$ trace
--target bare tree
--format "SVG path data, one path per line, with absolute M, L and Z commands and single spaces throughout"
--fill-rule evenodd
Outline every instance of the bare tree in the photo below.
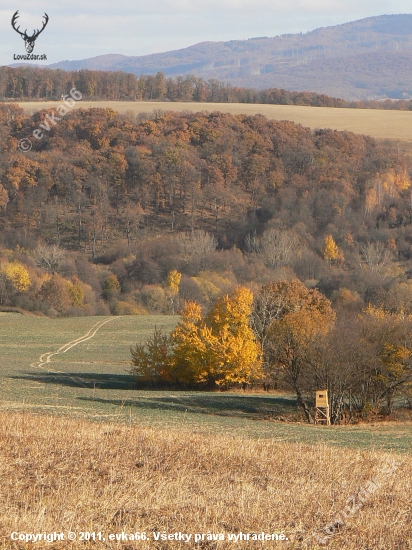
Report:
M 37 247 L 34 256 L 34 258 L 37 266 L 44 268 L 48 273 L 53 273 L 57 271 L 59 266 L 64 258 L 65 254 L 64 250 L 56 245 L 48 245 L 42 244 Z
M 260 249 L 260 240 L 255 230 L 251 233 L 248 234 L 245 239 L 245 247 L 248 252 L 255 253 L 259 253 Z
M 305 390 L 313 395 L 316 389 L 327 388 L 329 396 L 330 415 L 332 424 L 340 424 L 348 412 L 347 420 L 351 421 L 353 417 L 353 407 L 362 408 L 358 402 L 361 394 L 366 388 L 371 369 L 377 360 L 374 348 L 370 343 L 362 339 L 359 326 L 355 316 L 343 317 L 328 335 L 322 335 L 313 342 L 308 358 L 308 366 L 305 381 Z
M 303 247 L 302 239 L 292 230 L 287 230 L 269 229 L 264 232 L 261 238 L 257 237 L 255 232 L 246 236 L 245 244 L 248 251 L 255 253 L 261 258 L 265 265 L 271 268 L 289 266 L 293 264 Z
M 371 271 L 372 273 L 381 274 L 389 264 L 391 259 L 389 251 L 385 247 L 382 242 L 371 242 L 369 241 L 365 244 L 360 246 L 361 259 L 361 263 L 362 267 L 365 267 Z
M 197 269 L 201 269 L 205 267 L 205 260 L 208 254 L 216 250 L 217 246 L 217 241 L 215 237 L 203 230 L 195 230 L 190 232 L 179 234 L 177 240 L 181 255 L 185 262 Z
M 127 206 L 122 209 L 120 216 L 121 222 L 122 222 L 123 230 L 127 240 L 128 246 L 130 246 L 130 244 L 133 232 L 137 235 L 137 229 L 141 220 L 143 216 L 143 209 L 138 205 L 131 206 Z

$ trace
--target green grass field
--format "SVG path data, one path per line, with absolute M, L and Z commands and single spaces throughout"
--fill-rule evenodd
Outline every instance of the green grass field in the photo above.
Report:
M 210 112 L 217 111 L 233 114 L 245 114 L 249 115 L 262 114 L 270 119 L 289 120 L 313 129 L 324 128 L 332 128 L 340 131 L 345 130 L 368 135 L 381 139 L 393 139 L 408 142 L 412 142 L 412 112 L 404 111 L 389 111 L 370 109 L 349 109 L 287 105 L 220 103 L 170 102 L 151 102 L 139 101 L 135 102 L 119 101 L 81 101 L 76 104 L 76 108 L 83 108 L 98 107 L 105 108 L 109 107 L 121 113 L 131 112 L 136 115 L 143 112 L 151 113 L 155 110 L 170 111 L 186 111 L 193 112 L 206 111 Z M 46 102 L 22 102 L 18 104 L 28 113 L 32 114 L 42 109 L 51 108 L 56 108 L 59 102 L 54 101 Z
M 170 330 L 179 318 L 171 316 L 131 316 L 107 318 L 91 317 L 60 319 L 38 318 L 3 312 L 0 316 L 0 409 L 72 416 L 101 421 L 125 422 L 150 427 L 175 427 L 197 433 L 222 434 L 250 438 L 268 438 L 289 442 L 322 443 L 339 446 L 401 452 L 407 452 L 411 449 L 412 427 L 410 423 L 396 423 L 334 427 L 310 426 L 301 421 L 292 395 L 229 392 L 217 393 L 173 391 L 138 391 L 134 389 L 133 378 L 127 372 L 130 367 L 130 345 L 145 341 L 155 326 Z M 61 348 L 61 353 L 50 356 L 50 362 L 45 362 L 48 354 L 55 353 Z M 62 347 L 71 342 L 75 345 L 69 349 Z M 96 324 L 109 320 L 99 328 Z M 89 330 L 97 326 L 95 335 Z M 277 420 L 283 415 L 288 421 Z
M 406 452 L 411 448 L 411 424 L 391 424 L 333 427 L 308 426 L 303 422 L 292 395 L 229 392 L 219 393 L 167 391 L 140 391 L 134 389 L 133 378 L 127 372 L 130 366 L 129 345 L 147 340 L 155 325 L 169 331 L 177 322 L 177 317 L 167 316 L 86 317 L 63 319 L 51 319 L 26 316 L 4 312 L 0 316 L 0 408 L 8 410 L 23 410 L 86 418 L 98 421 L 128 422 L 154 427 L 177 426 L 194 432 L 221 433 L 247 437 L 274 438 L 280 441 L 313 443 L 322 442 L 333 445 L 362 448 L 368 448 Z M 50 357 L 50 362 L 40 362 L 40 357 L 48 353 L 56 353 L 61 347 L 90 333 L 91 328 L 109 319 L 95 334 L 64 352 Z M 288 422 L 277 420 L 282 414 Z

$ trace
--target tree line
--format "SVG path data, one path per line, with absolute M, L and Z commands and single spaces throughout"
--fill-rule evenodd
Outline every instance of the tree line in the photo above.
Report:
M 136 75 L 119 71 L 97 71 L 84 69 L 77 71 L 70 71 L 25 67 L 0 67 L 0 101 L 15 100 L 25 101 L 32 100 L 58 100 L 74 87 L 81 92 L 85 100 L 138 101 L 179 101 L 270 104 L 346 108 L 365 108 L 407 110 L 412 110 L 412 101 L 408 100 L 390 101 L 348 101 L 313 92 L 303 91 L 289 91 L 284 89 L 272 88 L 259 90 L 251 88 L 232 86 L 216 79 L 205 80 L 193 75 L 179 76 L 175 78 L 167 77 L 160 71 L 155 75 Z

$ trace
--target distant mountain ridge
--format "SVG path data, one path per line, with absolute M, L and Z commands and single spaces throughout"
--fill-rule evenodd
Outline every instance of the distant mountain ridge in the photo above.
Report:
M 311 91 L 351 100 L 362 99 L 377 99 L 385 97 L 412 98 L 412 14 L 401 14 L 372 17 L 335 26 L 319 28 L 304 34 L 288 34 L 270 38 L 264 37 L 223 42 L 203 42 L 180 50 L 141 56 L 129 56 L 110 54 L 77 61 L 63 61 L 48 66 L 53 69 L 76 70 L 80 69 L 122 71 L 137 74 L 154 74 L 159 71 L 171 76 L 191 74 L 207 79 L 215 78 L 233 85 L 262 89 L 272 87 L 283 88 L 288 90 Z

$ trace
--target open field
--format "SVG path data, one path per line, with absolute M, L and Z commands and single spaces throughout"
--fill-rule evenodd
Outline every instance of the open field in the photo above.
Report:
M 93 317 L 54 319 L 29 317 L 11 313 L 1 313 L 0 326 L 0 550 L 119 549 L 163 550 L 189 548 L 224 550 L 231 548 L 314 550 L 322 548 L 325 541 L 333 550 L 412 550 L 412 512 L 410 498 L 412 488 L 411 423 L 389 423 L 370 425 L 326 427 L 287 421 L 300 418 L 292 396 L 257 393 L 219 393 L 133 390 L 133 379 L 128 375 L 130 343 L 144 341 L 156 325 L 170 331 L 179 317 L 155 316 Z M 64 540 L 49 542 L 11 541 L 11 533 L 64 533 Z M 234 542 L 241 532 L 283 536 L 284 540 Z M 109 539 L 122 534 L 144 533 L 148 540 L 133 541 Z M 80 541 L 81 533 L 97 533 L 95 541 Z M 187 542 L 172 538 L 178 533 L 193 537 Z M 170 535 L 172 539 L 155 541 L 157 533 Z M 68 532 L 78 533 L 75 543 L 68 542 Z M 204 539 L 194 543 L 194 536 L 204 533 Z M 207 534 L 212 533 L 219 539 L 207 540 Z
M 154 428 L 177 428 L 190 433 L 231 434 L 244 438 L 268 438 L 278 441 L 314 443 L 325 443 L 335 446 L 398 452 L 402 454 L 411 450 L 412 428 L 411 423 L 392 423 L 325 428 L 321 426 L 310 426 L 302 422 L 287 422 L 302 419 L 296 408 L 293 396 L 261 393 L 220 393 L 165 391 L 137 391 L 133 389 L 133 378 L 127 373 L 130 363 L 129 347 L 137 341 L 145 341 L 156 325 L 169 331 L 176 323 L 179 317 L 165 316 L 88 317 L 61 319 L 37 318 L 8 313 L 0 315 L 0 410 L 50 413 L 54 415 L 69 415 L 73 417 L 132 424 Z M 279 421 L 280 416 L 288 421 Z
M 271 119 L 286 120 L 294 121 L 312 129 L 321 128 L 330 128 L 338 130 L 345 130 L 368 135 L 381 139 L 394 139 L 408 142 L 412 141 L 412 112 L 400 111 L 390 111 L 366 109 L 349 109 L 318 107 L 256 104 L 173 102 L 153 102 L 99 101 L 95 102 L 87 101 L 79 101 L 74 108 L 109 107 L 121 113 L 129 111 L 137 114 L 144 112 L 150 113 L 154 110 L 187 111 L 193 112 L 206 111 L 210 112 L 217 111 L 234 114 L 246 114 L 251 115 L 262 114 Z M 22 102 L 18 104 L 28 113 L 32 114 L 42 109 L 56 107 L 59 102 L 55 101 L 48 102 Z
M 7 550 L 58 549 L 125 549 L 160 550 L 190 548 L 226 550 L 230 548 L 257 549 L 289 548 L 294 550 L 323 548 L 323 542 L 329 541 L 328 548 L 338 550 L 407 550 L 412 548 L 412 457 L 357 450 L 337 450 L 329 446 L 286 443 L 275 440 L 246 440 L 227 434 L 223 436 L 183 433 L 179 428 L 160 429 L 113 424 L 99 424 L 72 419 L 3 412 L 0 427 L 0 547 Z M 59 542 L 17 543 L 9 539 L 12 533 L 63 533 L 66 539 Z M 123 533 L 128 534 L 143 533 L 147 540 L 136 542 L 117 542 L 108 536 Z M 242 533 L 282 536 L 280 540 L 233 541 Z M 174 539 L 156 542 L 157 533 L 174 536 L 179 533 L 192 537 L 188 542 Z M 81 542 L 82 532 L 97 533 L 97 541 Z M 78 533 L 74 544 L 67 541 L 68 532 Z M 207 540 L 207 533 L 214 534 L 218 541 Z M 205 535 L 195 544 L 194 535 Z M 325 529 L 332 535 L 326 538 Z

